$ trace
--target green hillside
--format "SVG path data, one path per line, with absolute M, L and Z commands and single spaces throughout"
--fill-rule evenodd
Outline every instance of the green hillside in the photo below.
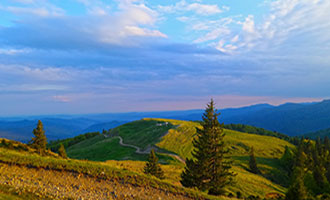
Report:
M 256 156 L 264 158 L 280 158 L 286 146 L 294 148 L 294 145 L 284 140 L 275 137 L 258 135 L 245 133 L 240 132 L 226 129 L 224 129 L 226 135 L 225 139 L 227 143 L 227 146 L 230 150 L 230 154 L 233 156 L 246 156 L 252 146 L 254 147 Z M 196 132 L 196 128 L 201 128 L 198 122 L 192 122 L 176 120 L 160 119 L 144 119 L 147 120 L 152 120 L 165 121 L 169 122 L 175 126 L 175 128 L 169 130 L 167 134 L 163 137 L 160 142 L 156 144 L 159 147 L 176 153 L 184 158 L 186 157 L 190 158 L 192 150 L 192 141 L 194 136 Z
M 61 159 L 55 153 L 51 156 L 41 156 L 28 150 L 21 150 L 9 149 L 1 145 L 0 150 L 0 199 L 109 199 L 173 199 L 177 198 L 182 199 L 224 199 L 221 197 L 214 197 L 189 189 L 173 184 L 168 179 L 168 175 L 162 180 L 140 173 L 134 171 L 111 166 L 101 162 L 83 161 L 71 159 Z
M 174 126 L 170 123 L 168 124 L 164 124 L 168 121 L 164 120 L 153 119 L 151 120 L 140 120 L 128 123 L 120 126 L 111 130 L 109 134 L 113 136 L 113 135 L 117 135 L 122 137 L 124 143 L 131 144 L 139 147 L 144 149 L 145 148 L 153 145 L 160 141 L 160 139 Z
M 77 144 L 67 147 L 67 151 L 69 158 L 84 159 L 96 161 L 117 160 L 147 160 L 148 154 L 140 154 L 136 153 L 136 149 L 131 147 L 124 147 L 119 144 L 119 138 L 115 137 L 106 137 L 102 135 L 97 135 L 97 136 L 85 140 Z M 160 159 L 159 161 L 162 163 L 177 162 L 174 158 L 164 155 L 158 155 Z
M 179 156 L 183 159 L 191 157 L 192 145 L 192 141 L 196 132 L 196 128 L 201 126 L 197 122 L 163 119 L 153 119 L 149 118 L 125 124 L 111 130 L 108 135 L 99 135 L 88 139 L 68 147 L 67 150 L 68 155 L 72 158 L 102 161 L 109 160 L 133 160 L 131 161 L 121 161 L 119 165 L 126 165 L 125 169 L 129 169 L 141 173 L 143 165 L 138 161 L 146 161 L 147 154 L 136 153 L 136 148 L 128 146 L 123 146 L 119 144 L 119 136 L 124 144 L 136 146 L 142 151 L 147 150 L 151 147 L 155 147 L 162 163 L 167 163 L 166 168 L 172 175 L 170 181 L 174 184 L 180 185 L 180 174 L 184 165 L 175 159 L 171 154 L 175 154 Z M 251 134 L 225 129 L 227 146 L 234 163 L 233 171 L 237 174 L 236 179 L 237 183 L 233 187 L 229 188 L 228 192 L 233 193 L 240 191 L 247 195 L 253 195 L 264 196 L 268 193 L 275 192 L 283 194 L 286 190 L 285 186 L 289 183 L 288 176 L 282 167 L 279 160 L 283 153 L 286 146 L 293 148 L 295 146 L 286 141 L 275 137 Z M 253 145 L 259 166 L 264 175 L 257 175 L 248 171 L 249 150 Z

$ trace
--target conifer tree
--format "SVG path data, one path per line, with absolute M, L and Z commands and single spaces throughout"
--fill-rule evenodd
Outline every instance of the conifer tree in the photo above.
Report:
M 58 154 L 63 158 L 67 158 L 67 156 L 66 151 L 63 144 L 61 142 L 59 149 L 58 150 Z
M 282 165 L 288 173 L 290 175 L 292 174 L 294 162 L 294 155 L 291 149 L 287 146 L 285 146 L 285 150 L 283 155 L 280 160 L 282 164 Z
M 256 158 L 255 157 L 254 153 L 254 149 L 255 148 L 251 147 L 250 154 L 249 167 L 252 172 L 256 174 L 260 174 L 261 173 L 257 166 Z
M 230 170 L 232 163 L 226 155 L 228 152 L 225 148 L 223 126 L 224 125 L 219 123 L 218 118 L 219 114 L 215 108 L 213 99 L 208 105 L 202 117 L 203 121 L 201 123 L 203 129 L 197 129 L 197 135 L 193 141 L 193 145 L 194 149 L 192 153 L 193 159 L 186 159 L 186 165 L 185 169 L 181 175 L 181 184 L 186 187 L 196 187 L 201 190 L 208 190 L 209 194 L 216 195 L 224 194 L 224 188 L 232 182 L 234 174 Z
M 45 131 L 44 131 L 42 122 L 39 119 L 36 129 L 33 130 L 33 133 L 35 137 L 30 141 L 32 147 L 36 149 L 37 150 L 39 154 L 43 154 L 45 152 L 47 143 L 47 139 L 45 135 Z
M 321 167 L 323 166 L 317 165 L 316 165 L 313 170 L 313 176 L 316 183 L 319 187 L 321 189 L 323 189 L 325 185 L 326 181 L 326 172 L 325 168 Z
M 198 168 L 198 167 L 195 162 L 191 159 L 188 159 L 187 157 L 185 164 L 186 164 L 185 169 L 182 173 L 181 175 L 181 179 L 180 181 L 183 186 L 192 188 L 195 187 L 200 188 L 198 187 L 202 184 L 198 182 L 196 182 L 202 178 L 198 176 L 201 175 L 197 172 Z
M 286 196 L 285 200 L 306 200 L 308 196 L 308 193 L 304 183 L 305 171 L 304 172 L 305 164 L 305 163 L 307 159 L 306 155 L 304 152 L 304 140 L 302 139 L 299 144 L 295 159 L 293 174 L 291 178 L 291 183 L 289 188 L 286 194 Z
M 285 200 L 306 200 L 308 196 L 308 194 L 306 188 L 304 184 L 304 170 L 300 167 L 296 166 L 293 173 L 294 174 L 293 177 L 292 182 L 286 194 L 286 196 Z
M 144 173 L 146 174 L 150 174 L 160 179 L 163 179 L 164 177 L 164 173 L 159 164 L 158 163 L 158 158 L 155 153 L 153 149 L 152 149 L 149 155 L 148 161 L 145 166 L 144 169 Z
M 330 151 L 330 141 L 328 136 L 325 136 L 324 139 L 323 143 L 324 145 L 325 151 Z

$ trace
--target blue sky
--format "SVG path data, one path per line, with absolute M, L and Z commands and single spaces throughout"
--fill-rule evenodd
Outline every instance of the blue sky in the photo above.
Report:
M 0 115 L 117 112 L 191 109 L 202 108 L 212 96 L 220 108 L 241 106 L 265 102 L 277 105 L 288 101 L 295 102 L 316 101 L 330 97 L 330 1 L 324 0 L 166 0 L 160 1 L 152 0 L 65 0 L 1 0 L 0 5 L 0 102 L 1 106 Z

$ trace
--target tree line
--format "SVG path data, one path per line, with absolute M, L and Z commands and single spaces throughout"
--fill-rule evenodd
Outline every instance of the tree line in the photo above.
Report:
M 328 137 L 325 137 L 322 141 L 319 137 L 315 140 L 309 140 L 302 138 L 299 143 L 295 152 L 291 153 L 288 151 L 285 152 L 282 159 L 285 158 L 286 165 L 288 165 L 289 172 L 291 176 L 291 182 L 290 186 L 286 195 L 286 200 L 307 200 L 322 199 L 326 200 L 330 198 L 330 141 Z

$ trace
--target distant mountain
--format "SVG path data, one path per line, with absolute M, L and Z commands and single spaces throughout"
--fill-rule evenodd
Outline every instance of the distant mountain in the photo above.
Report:
M 234 109 L 226 109 L 222 111 L 221 120 L 225 123 L 246 124 L 259 127 L 278 132 L 287 134 L 291 136 L 298 135 L 315 131 L 322 129 L 330 128 L 330 100 L 325 100 L 317 103 L 305 103 L 301 104 L 293 103 L 288 103 L 278 106 L 267 106 L 258 110 L 244 110 L 247 112 L 242 112 L 242 108 Z
M 152 112 L 111 113 L 78 115 L 52 115 L 15 117 L 5 118 L 0 118 L 0 137 L 27 142 L 33 136 L 32 131 L 39 119 L 44 123 L 45 128 L 48 139 L 62 139 L 68 137 L 72 137 L 83 133 L 106 130 L 120 125 L 124 123 L 145 118 L 161 118 L 193 121 L 202 119 L 203 109 L 195 109 L 197 110 L 174 111 Z M 220 109 L 221 115 L 219 119 L 226 124 L 243 124 L 250 125 L 286 134 L 292 136 L 308 133 L 328 128 L 330 127 L 330 100 L 323 100 L 325 101 L 314 103 L 287 103 L 279 106 L 275 106 L 267 104 L 259 104 L 245 107 L 237 108 Z
M 326 137 L 326 136 L 330 138 L 330 128 L 326 128 L 328 129 L 317 130 L 319 131 L 312 132 L 305 134 L 301 135 L 308 138 L 315 139 L 318 137 L 322 138 Z
M 48 139 L 51 140 L 63 138 L 70 137 L 74 136 L 80 133 L 81 130 L 85 129 L 95 123 L 94 121 L 87 119 L 77 118 L 79 119 L 69 119 L 47 118 L 43 118 L 39 119 L 42 120 L 46 133 Z M 14 121 L 10 120 L 8 121 L 2 120 L 0 123 L 0 137 L 26 142 L 30 140 L 33 135 L 32 131 L 37 126 L 37 120 L 22 120 Z
M 84 133 L 93 132 L 98 132 L 102 133 L 103 130 L 108 130 L 114 128 L 123 124 L 128 123 L 124 121 L 110 121 L 112 122 L 102 123 L 94 124 L 85 129 L 80 132 Z

